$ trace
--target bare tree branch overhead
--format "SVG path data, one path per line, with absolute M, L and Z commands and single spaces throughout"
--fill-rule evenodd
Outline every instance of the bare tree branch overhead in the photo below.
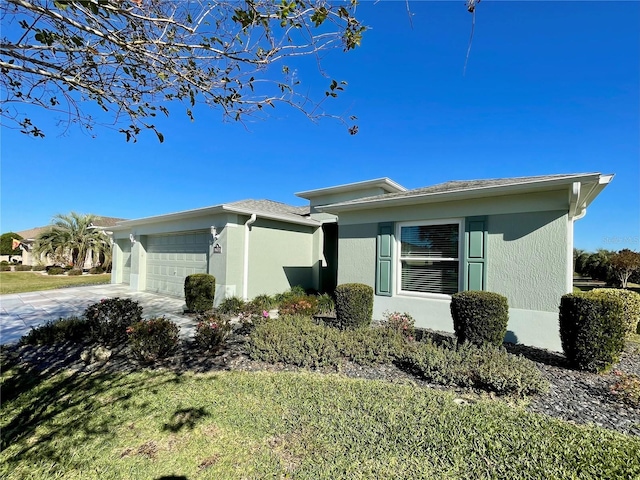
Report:
M 327 88 L 315 96 L 302 87 L 289 63 L 301 56 L 316 57 L 319 65 L 324 52 L 336 49 L 348 51 L 359 45 L 366 27 L 355 17 L 357 1 L 283 0 L 208 1 L 204 0 L 6 0 L 0 3 L 0 19 L 3 25 L 0 48 L 1 115 L 5 126 L 19 128 L 21 132 L 38 138 L 46 135 L 33 118 L 38 107 L 62 115 L 61 128 L 77 125 L 91 132 L 97 125 L 116 128 L 130 141 L 145 129 L 154 131 L 161 142 L 164 137 L 154 123 L 154 117 L 177 109 L 193 120 L 195 108 L 200 105 L 218 108 L 225 118 L 241 121 L 248 116 L 263 116 L 265 108 L 285 104 L 298 110 L 312 120 L 329 115 L 324 108 L 325 100 L 337 96 L 345 83 L 327 78 Z M 94 116 L 92 104 L 100 107 L 107 114 Z M 350 132 L 355 134 L 357 127 L 351 125 Z

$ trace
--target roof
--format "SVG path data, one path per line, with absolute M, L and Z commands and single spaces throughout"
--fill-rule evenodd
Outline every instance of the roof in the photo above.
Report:
M 132 226 L 160 222 L 180 218 L 190 218 L 223 213 L 234 213 L 244 215 L 250 215 L 255 214 L 259 217 L 291 223 L 312 226 L 321 226 L 321 222 L 308 217 L 310 208 L 309 206 L 293 206 L 279 202 L 264 199 L 260 200 L 248 199 L 239 201 L 172 213 L 124 221 L 120 222 L 111 229 L 116 230 L 121 230 Z
M 37 236 L 51 228 L 51 225 L 37 227 L 22 231 L 16 233 L 22 237 L 26 241 L 30 240 L 34 240 Z M 121 218 L 100 216 L 95 216 L 94 225 L 100 227 L 111 227 L 117 224 L 117 223 L 126 220 Z
M 380 188 L 389 193 L 404 192 L 408 189 L 386 177 L 381 178 L 358 182 L 312 190 L 305 191 L 296 193 L 295 195 L 302 198 L 309 199 L 327 195 L 364 190 L 372 188 Z
M 614 175 L 602 175 L 598 173 L 579 173 L 577 174 L 566 174 L 495 179 L 464 180 L 447 182 L 431 186 L 398 192 L 361 198 L 322 206 L 319 210 L 329 212 L 352 210 L 419 203 L 436 202 L 520 193 L 539 191 L 552 190 L 572 185 L 577 182 L 581 185 L 590 185 L 594 187 L 577 193 L 580 199 L 575 202 L 584 209 L 612 179 Z

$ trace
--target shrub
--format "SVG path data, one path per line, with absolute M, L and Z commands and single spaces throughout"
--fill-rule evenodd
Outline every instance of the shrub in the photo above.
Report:
M 28 265 L 24 265 L 20 264 L 21 265 L 16 265 L 14 268 L 15 271 L 30 271 L 32 270 L 32 266 Z
M 32 329 L 28 333 L 20 339 L 20 343 L 24 345 L 38 345 L 42 344 L 49 345 L 66 341 L 77 343 L 91 338 L 91 331 L 90 326 L 86 319 L 75 317 L 70 317 L 48 322 Z
M 7 260 L 3 260 L 1 261 L 0 262 L 0 266 L 4 266 L 9 265 L 9 262 Z
M 142 307 L 135 301 L 130 299 L 115 297 L 116 298 L 103 299 L 99 302 L 88 306 L 84 313 L 84 317 L 90 322 L 93 339 L 112 345 L 120 343 L 126 339 L 126 328 L 135 323 L 141 321 L 142 317 Z
M 599 372 L 608 369 L 613 363 L 617 362 L 624 347 L 625 335 L 625 322 L 623 302 L 618 298 L 601 293 L 584 292 L 564 295 L 561 299 L 559 319 L 560 325 L 560 334 L 563 350 L 570 364 L 577 369 Z
M 244 310 L 247 310 L 253 312 L 257 312 L 268 311 L 275 307 L 276 303 L 273 298 L 268 295 L 264 294 L 262 295 L 258 295 L 247 304 Z
M 75 269 L 75 268 L 68 271 L 67 270 L 67 275 L 70 276 L 76 276 L 84 274 L 82 273 L 84 272 L 80 269 Z
M 385 311 L 383 314 L 383 319 L 381 322 L 381 327 L 392 330 L 402 335 L 409 340 L 413 340 L 415 337 L 415 321 L 412 316 L 407 313 L 391 312 Z
M 469 343 L 459 345 L 439 346 L 430 342 L 412 344 L 405 348 L 405 354 L 400 361 L 412 372 L 431 382 L 447 385 L 482 388 L 503 395 L 529 395 L 545 391 L 549 386 L 533 362 L 521 356 L 510 355 L 506 350 L 489 345 L 479 346 Z
M 380 328 L 362 327 L 362 328 L 340 331 L 338 336 L 339 342 L 338 348 L 342 356 L 352 361 L 361 365 L 372 365 L 386 363 L 390 363 L 402 356 L 406 343 L 404 339 L 400 333 L 394 330 L 385 328 Z
M 245 306 L 245 302 L 240 298 L 235 296 L 233 297 L 225 298 L 218 307 L 217 310 L 222 313 L 233 315 L 237 315 L 243 310 Z
M 95 266 L 95 267 L 90 268 L 88 273 L 91 274 L 101 274 L 105 273 L 105 271 L 103 267 L 99 266 Z
M 325 293 L 318 296 L 317 299 L 317 314 L 327 314 L 335 311 L 335 303 L 332 297 L 329 294 Z
M 618 371 L 613 372 L 617 377 L 615 382 L 610 387 L 611 392 L 633 407 L 640 408 L 640 376 L 633 374 L 628 374 Z
M 455 332 L 459 343 L 469 342 L 478 345 L 490 344 L 496 346 L 502 345 L 507 330 L 508 316 L 508 305 L 506 297 L 496 293 L 481 291 L 465 291 L 453 294 L 450 306 Z
M 335 292 L 335 303 L 337 319 L 340 328 L 354 328 L 370 326 L 372 318 L 373 308 L 373 288 L 367 285 L 356 283 L 350 283 L 337 286 Z
M 8 265 L 0 265 L 0 271 L 10 271 L 12 270 L 11 266 L 7 264 Z
M 279 306 L 279 315 L 292 315 L 311 316 L 317 312 L 317 297 L 313 296 L 302 295 L 288 298 L 282 301 Z
M 215 294 L 215 277 L 211 275 L 202 273 L 190 275 L 185 278 L 184 286 L 185 300 L 188 311 L 195 312 L 204 312 L 213 309 L 213 305 Z
M 173 322 L 163 317 L 159 317 L 146 320 L 142 320 L 132 324 L 126 330 L 128 337 L 128 342 L 132 352 L 136 357 L 143 361 L 150 362 L 166 357 L 174 351 L 179 341 L 179 327 Z
M 304 288 L 298 285 L 290 288 L 290 289 L 282 293 L 276 294 L 272 297 L 276 306 L 280 305 L 284 301 L 294 298 L 307 295 Z
M 267 320 L 256 325 L 249 337 L 249 353 L 252 359 L 275 363 L 281 362 L 302 367 L 315 367 L 336 366 L 339 362 L 339 352 L 337 347 L 339 331 L 326 327 L 314 324 L 308 317 L 292 316 L 287 316 L 281 318 Z
M 216 312 L 209 312 L 198 316 L 194 341 L 201 349 L 214 351 L 218 350 L 224 343 L 232 329 L 229 319 L 221 314 Z
M 621 289 L 615 289 L 602 288 L 592 290 L 593 293 L 598 293 L 619 298 L 623 304 L 623 313 L 625 325 L 626 337 L 635 334 L 640 326 L 640 294 L 629 290 Z
M 61 275 L 65 273 L 65 271 L 63 268 L 54 266 L 47 269 L 47 274 L 50 275 Z
M 47 268 L 43 265 L 36 265 L 32 266 L 32 271 L 43 271 Z

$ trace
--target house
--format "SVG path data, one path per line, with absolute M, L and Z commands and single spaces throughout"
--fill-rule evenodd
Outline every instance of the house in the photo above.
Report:
M 184 278 L 191 273 L 209 272 L 216 277 L 216 304 L 233 294 L 246 298 L 283 291 L 294 284 L 330 292 L 336 284 L 359 282 L 375 288 L 374 318 L 381 318 L 384 310 L 408 312 L 416 319 L 416 326 L 452 332 L 453 326 L 449 308 L 451 294 L 463 290 L 488 290 L 507 296 L 511 312 L 506 340 L 561 351 L 558 329 L 558 307 L 561 295 L 572 291 L 573 222 L 585 215 L 587 207 L 614 176 L 590 173 L 451 182 L 410 190 L 386 178 L 296 193 L 310 203 L 305 207 L 295 207 L 266 200 L 251 200 L 123 222 L 112 228 L 115 239 L 112 282 L 131 284 L 131 288 L 182 296 Z
M 33 253 L 33 246 L 37 237 L 41 234 L 46 232 L 51 229 L 51 225 L 38 227 L 18 232 L 16 232 L 22 239 L 20 242 L 20 248 L 22 251 L 21 263 L 25 265 L 43 265 L 47 266 L 55 264 L 55 260 L 49 256 L 42 255 L 38 257 Z M 107 229 L 115 225 L 119 222 L 125 220 L 121 218 L 101 216 L 96 216 L 93 226 L 103 229 Z M 93 265 L 93 253 L 90 249 L 84 262 L 84 268 L 91 268 Z

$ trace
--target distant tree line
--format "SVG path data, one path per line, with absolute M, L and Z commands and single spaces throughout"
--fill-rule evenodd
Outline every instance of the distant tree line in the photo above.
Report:
M 574 271 L 579 274 L 597 280 L 604 281 L 608 285 L 626 288 L 629 282 L 633 283 L 640 284 L 640 253 L 628 249 L 624 249 L 617 252 L 604 249 L 599 249 L 594 253 L 587 252 L 579 249 L 574 249 Z

